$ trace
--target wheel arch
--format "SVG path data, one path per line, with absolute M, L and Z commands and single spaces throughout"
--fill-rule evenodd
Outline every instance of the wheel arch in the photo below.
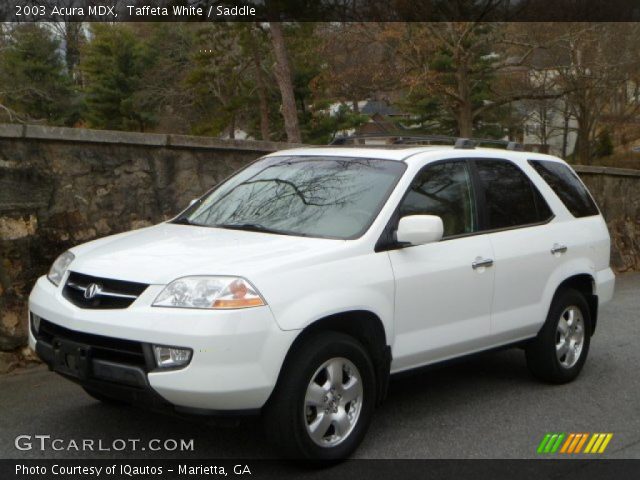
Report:
M 583 294 L 588 305 L 591 319 L 591 336 L 595 332 L 598 314 L 598 298 L 595 292 L 595 279 L 591 274 L 585 273 L 581 273 L 579 274 L 575 274 L 562 281 L 557 287 L 553 297 L 554 300 L 560 292 L 567 289 L 573 289 L 578 291 Z
M 329 331 L 343 333 L 352 337 L 361 343 L 369 355 L 374 366 L 376 377 L 376 404 L 380 404 L 386 396 L 389 379 L 391 360 L 391 351 L 383 323 L 379 316 L 369 310 L 351 310 L 332 314 L 316 320 L 302 329 L 293 342 L 286 355 L 278 377 L 278 381 L 293 355 L 304 343 L 306 339 L 319 333 Z

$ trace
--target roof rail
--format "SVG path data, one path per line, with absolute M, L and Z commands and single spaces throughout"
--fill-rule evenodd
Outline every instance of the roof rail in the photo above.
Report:
M 477 146 L 488 145 L 492 145 L 503 147 L 507 150 L 518 151 L 524 151 L 524 146 L 518 142 L 503 140 L 494 139 L 474 138 L 470 138 L 469 141 L 473 142 Z
M 457 137 L 442 135 L 404 135 L 399 133 L 397 134 L 361 134 L 337 137 L 329 145 L 346 145 L 351 141 L 355 143 L 356 140 L 377 139 L 384 139 L 391 140 L 390 144 L 412 144 L 431 143 L 436 142 L 440 143 L 453 144 L 457 139 Z
M 473 140 L 468 138 L 459 138 L 455 140 L 454 148 L 457 149 L 475 149 L 477 143 Z
M 458 149 L 472 149 L 477 146 L 486 145 L 494 145 L 503 147 L 508 150 L 517 151 L 524 151 L 524 146 L 519 143 L 511 141 L 493 139 L 473 138 L 466 138 L 443 135 L 403 135 L 399 133 L 397 134 L 361 134 L 337 137 L 329 145 L 346 145 L 350 143 L 356 143 L 357 140 L 376 139 L 384 139 L 391 140 L 388 144 L 397 145 L 430 145 L 434 143 L 443 144 L 449 144 Z

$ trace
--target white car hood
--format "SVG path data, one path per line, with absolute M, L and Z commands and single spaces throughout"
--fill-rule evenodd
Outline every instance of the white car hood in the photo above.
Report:
M 103 238 L 70 249 L 77 256 L 68 269 L 77 272 L 95 276 L 152 284 L 165 284 L 186 275 L 236 275 L 250 278 L 252 274 L 269 269 L 280 269 L 286 264 L 304 264 L 315 263 L 328 254 L 337 253 L 347 242 L 338 240 L 311 238 L 244 231 L 163 223 L 152 227 Z

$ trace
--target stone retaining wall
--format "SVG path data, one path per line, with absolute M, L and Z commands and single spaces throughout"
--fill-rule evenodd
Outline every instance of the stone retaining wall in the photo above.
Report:
M 573 166 L 593 195 L 607 222 L 611 236 L 612 243 L 611 256 L 611 263 L 616 272 L 640 271 L 640 170 L 622 169 L 607 167 L 583 166 Z

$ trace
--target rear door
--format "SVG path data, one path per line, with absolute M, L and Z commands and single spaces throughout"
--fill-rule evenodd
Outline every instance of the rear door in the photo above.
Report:
M 554 214 L 535 186 L 521 168 L 509 160 L 479 158 L 472 161 L 481 200 L 480 221 L 482 231 L 486 232 L 494 253 L 495 286 L 491 318 L 491 328 L 495 344 L 505 343 L 533 335 L 537 332 L 546 314 L 542 302 L 543 292 L 551 274 L 561 260 L 551 251 L 560 233 L 553 230 L 563 228 L 559 224 L 551 222 Z
M 466 160 L 457 159 L 428 164 L 417 174 L 399 207 L 396 221 L 403 216 L 419 214 L 439 215 L 443 221 L 445 237 L 439 242 L 389 251 L 395 279 L 395 339 L 393 347 L 393 372 L 455 356 L 485 347 L 490 335 L 490 313 L 493 290 L 492 248 L 487 235 L 478 235 L 478 216 L 470 166 Z

